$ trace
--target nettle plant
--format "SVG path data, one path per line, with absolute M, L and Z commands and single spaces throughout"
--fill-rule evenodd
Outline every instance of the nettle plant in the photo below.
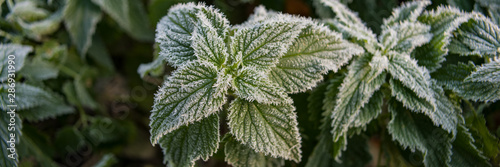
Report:
M 364 53 L 363 49 L 342 39 L 341 35 L 312 20 L 268 11 L 262 7 L 258 7 L 248 21 L 240 25 L 231 26 L 225 16 L 216 9 L 200 4 L 189 3 L 173 6 L 165 17 L 160 20 L 157 27 L 156 41 L 161 50 L 157 59 L 147 66 L 141 66 L 139 73 L 153 69 L 165 62 L 178 69 L 169 76 L 157 92 L 150 120 L 151 143 L 162 146 L 168 164 L 174 166 L 193 166 L 195 161 L 201 158 L 207 160 L 219 147 L 220 140 L 219 115 L 227 115 L 229 131 L 224 137 L 226 161 L 233 166 L 257 166 L 282 165 L 284 160 L 292 160 L 298 163 L 301 159 L 301 138 L 298 130 L 295 109 L 288 94 L 302 92 L 310 89 L 323 79 L 322 75 L 331 70 L 336 71 L 354 55 Z
M 330 16 L 326 7 L 330 8 L 335 17 L 322 20 L 332 29 L 342 33 L 345 38 L 362 46 L 366 52 L 354 58 L 342 73 L 331 75 L 330 79 L 313 91 L 309 99 L 309 110 L 312 115 L 323 115 L 319 142 L 310 157 L 307 166 L 329 166 L 343 162 L 346 166 L 362 165 L 370 160 L 370 156 L 358 156 L 365 152 L 366 138 L 370 135 L 379 135 L 382 141 L 379 156 L 386 155 L 390 166 L 417 166 L 423 164 L 427 166 L 489 166 L 488 158 L 496 158 L 498 154 L 498 140 L 492 137 L 484 125 L 484 118 L 478 117 L 474 106 L 469 100 L 485 102 L 493 102 L 500 99 L 499 64 L 498 59 L 500 32 L 498 27 L 487 18 L 478 13 L 464 13 L 457 9 L 448 7 L 439 7 L 435 10 L 423 12 L 430 1 L 418 1 L 406 3 L 392 11 L 392 15 L 383 22 L 381 34 L 377 37 L 358 17 L 343 4 L 334 0 L 321 0 L 316 3 L 320 16 Z M 478 55 L 485 58 L 486 62 L 481 66 L 476 66 L 473 62 L 456 64 L 446 61 L 448 51 L 465 55 Z M 471 113 L 467 114 L 461 110 L 466 110 Z M 441 64 L 447 64 L 443 69 Z M 401 145 L 402 149 L 395 145 Z

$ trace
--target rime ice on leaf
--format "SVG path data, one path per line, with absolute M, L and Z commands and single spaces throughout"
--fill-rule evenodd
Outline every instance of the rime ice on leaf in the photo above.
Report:
M 270 76 L 272 80 L 287 90 L 287 93 L 293 93 L 302 92 L 307 90 L 314 86 L 323 79 L 322 74 L 329 70 L 336 71 L 355 55 L 363 53 L 363 49 L 360 47 L 342 40 L 340 35 L 332 31 L 321 25 L 311 24 L 306 26 L 295 40 L 286 54 L 280 58 L 277 65 L 271 69 Z
M 160 44 L 161 51 L 160 52 L 160 57 L 164 57 L 172 66 L 178 67 L 196 58 L 194 54 L 194 50 L 191 46 L 192 40 L 192 34 L 195 28 L 196 20 L 196 14 L 200 7 L 192 3 L 185 4 L 177 5 L 169 9 L 168 14 L 162 18 L 159 22 L 157 26 L 156 35 L 156 42 Z
M 241 52 L 242 54 L 242 66 L 255 68 L 260 71 L 267 71 L 272 67 L 274 67 L 280 57 L 286 52 L 293 41 L 298 35 L 303 25 L 296 22 L 284 22 L 278 21 L 276 22 L 264 22 L 248 28 L 237 29 L 231 40 L 232 41 L 230 46 L 231 50 L 231 55 L 235 56 Z
M 255 152 L 255 151 L 247 146 L 242 144 L 231 136 L 227 135 L 224 139 L 226 143 L 224 149 L 225 157 L 225 161 L 229 164 L 235 167 L 264 167 L 262 166 L 271 167 L 280 167 L 285 165 L 284 160 L 277 158 L 273 158 L 269 156 L 265 156 L 264 153 Z
M 235 94 L 242 98 L 252 102 L 255 101 L 259 103 L 268 104 L 291 103 L 291 101 L 283 90 L 277 84 L 270 82 L 268 78 L 263 74 L 258 72 L 253 69 L 247 68 L 243 68 L 239 73 L 234 79 L 233 86 L 232 86 L 235 90 Z
M 469 19 L 470 15 L 462 12 L 458 9 L 450 7 L 439 7 L 435 10 L 425 12 L 417 19 L 423 23 L 431 26 L 430 32 L 434 35 L 433 36 L 429 43 L 425 44 L 422 46 L 416 48 L 414 52 L 411 53 L 412 57 L 418 60 L 418 65 L 427 68 L 429 72 L 433 72 L 441 67 L 441 63 L 445 60 L 444 56 L 449 52 L 447 47 L 450 42 L 452 36 L 452 32 Z
M 189 125 L 185 125 L 168 134 L 161 138 L 159 142 L 162 148 L 165 155 L 164 162 L 168 162 L 169 166 L 178 167 L 194 166 L 196 160 L 200 159 L 207 160 L 212 154 L 216 152 L 219 145 L 219 118 L 215 113 L 207 118 Z
M 25 62 L 26 57 L 33 49 L 29 46 L 25 46 L 17 44 L 0 44 L 0 82 L 3 82 L 8 79 L 9 69 L 8 70 L 9 60 L 9 56 L 12 55 L 16 57 L 13 59 L 10 59 L 15 62 L 14 66 L 15 68 L 15 72 L 21 70 L 24 65 L 24 60 Z
M 192 62 L 180 68 L 168 78 L 164 85 L 161 87 L 156 95 L 151 117 L 151 140 L 153 144 L 156 144 L 161 137 L 166 134 L 171 132 L 181 126 L 189 124 L 193 122 L 198 121 L 215 113 L 220 110 L 222 106 L 226 101 L 225 95 L 227 90 L 227 86 L 222 86 L 218 87 L 214 85 L 224 84 L 221 82 L 227 82 L 227 80 L 222 80 L 216 69 L 212 64 L 197 62 Z
M 498 51 L 500 47 L 500 28 L 489 20 L 489 19 L 481 15 L 475 15 L 466 23 L 461 25 L 455 33 L 455 35 L 451 42 L 449 47 L 451 52 L 457 53 L 463 55 L 477 55 L 482 56 L 486 55 L 491 55 L 495 56 L 500 54 Z
M 255 102 L 250 102 L 244 99 L 238 98 L 231 103 L 229 110 L 229 123 L 230 133 L 234 135 L 237 140 L 257 151 L 273 157 L 281 157 L 288 160 L 300 161 L 301 157 L 300 144 L 301 138 L 298 131 L 296 115 L 293 111 L 295 110 L 294 106 L 290 104 L 263 104 Z

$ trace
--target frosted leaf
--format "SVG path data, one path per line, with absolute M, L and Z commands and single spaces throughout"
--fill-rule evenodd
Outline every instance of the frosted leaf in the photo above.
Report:
M 164 154 L 164 163 L 174 167 L 191 167 L 195 166 L 195 161 L 199 159 L 208 160 L 217 150 L 219 146 L 219 118 L 216 113 L 200 121 L 187 125 L 182 126 L 161 138 L 159 142 Z
M 78 50 L 80 55 L 80 56 L 84 57 L 92 43 L 92 36 L 95 32 L 97 24 L 101 19 L 102 13 L 99 7 L 94 4 L 89 0 L 68 0 L 65 5 L 63 13 L 65 26 L 74 44 Z
M 406 87 L 413 91 L 418 97 L 426 100 L 431 103 L 435 103 L 433 97 L 431 93 L 429 79 L 430 81 L 430 76 L 426 69 L 418 66 L 416 61 L 408 55 L 395 52 L 389 52 L 389 64 L 388 71 L 392 76 L 395 79 L 399 80 Z
M 401 102 L 404 107 L 414 112 L 426 113 L 430 113 L 434 111 L 436 108 L 436 103 L 434 97 L 429 99 L 433 101 L 430 101 L 424 98 L 420 97 L 412 90 L 401 83 L 401 81 L 394 79 L 390 79 L 389 82 L 390 84 L 391 94 L 397 101 Z M 433 93 L 430 90 L 429 89 L 429 94 Z
M 224 41 L 227 35 L 229 28 L 228 22 L 220 12 L 210 6 L 209 8 L 201 8 L 196 17 L 198 21 L 196 25 L 195 24 L 195 29 L 192 35 L 192 47 L 195 51 L 196 57 L 200 60 L 210 62 L 219 67 L 226 62 L 228 55 L 227 47 Z
M 195 61 L 180 68 L 171 75 L 159 90 L 155 96 L 155 100 L 150 119 L 151 135 L 151 141 L 155 145 L 162 136 L 169 133 L 183 125 L 187 125 L 200 120 L 220 110 L 222 105 L 226 103 L 225 95 L 227 91 L 230 80 L 221 75 L 212 64 L 199 62 Z
M 368 124 L 373 120 L 377 118 L 382 112 L 382 107 L 384 103 L 384 96 L 383 92 L 379 90 L 374 93 L 367 104 L 362 107 L 360 112 L 359 114 L 353 123 L 352 126 L 358 128 L 365 129 L 367 125 Z
M 437 84 L 433 79 L 431 83 L 432 92 L 434 93 L 434 97 L 436 100 L 435 102 L 436 106 L 435 111 L 429 112 L 424 112 L 425 116 L 426 115 L 433 121 L 434 125 L 439 126 L 443 129 L 447 131 L 449 133 L 455 135 L 457 134 L 457 126 L 459 123 L 459 119 L 457 118 L 457 114 L 461 112 L 459 107 L 455 106 L 451 100 L 446 96 L 443 89 L 439 86 Z
M 274 21 L 276 22 L 266 22 L 247 28 L 237 29 L 231 40 L 230 49 L 231 47 L 231 55 L 236 56 L 238 52 L 242 52 L 242 66 L 255 68 L 256 70 L 263 71 L 267 71 L 277 63 L 279 58 L 284 55 L 293 41 L 298 35 L 303 26 L 300 22 Z
M 383 56 L 379 53 L 381 52 L 375 52 L 377 53 L 373 55 L 371 60 L 368 65 L 371 69 L 369 74 L 366 75 L 369 76 L 366 81 L 369 82 L 375 78 L 387 69 L 389 65 L 389 61 L 387 57 L 388 56 Z
M 488 63 L 482 64 L 482 66 L 477 68 L 477 70 L 473 72 L 468 76 L 465 79 L 465 81 L 482 82 L 500 83 L 500 60 L 497 59 L 492 61 Z
M 433 74 L 433 78 L 437 79 L 439 85 L 445 86 L 445 88 L 453 91 L 463 98 L 465 99 L 477 101 L 492 102 L 496 101 L 500 99 L 500 83 L 484 82 L 464 81 L 475 69 L 476 71 L 476 66 L 472 63 L 466 64 L 460 63 L 456 65 L 449 65 L 437 71 Z
M 381 85 L 385 82 L 385 73 L 378 74 L 378 76 L 370 76 L 376 74 L 370 71 L 373 69 L 368 65 L 372 56 L 364 54 L 348 66 L 348 73 L 339 89 L 339 92 L 337 96 L 335 105 L 331 105 L 325 101 L 324 109 L 328 112 L 331 112 L 332 124 L 332 128 L 333 140 L 338 141 L 341 136 L 345 136 L 349 127 L 353 124 L 361 109 L 369 100 L 375 91 L 379 89 Z M 371 81 L 367 80 L 371 79 Z
M 270 104 L 288 103 L 292 103 L 291 99 L 287 95 L 281 87 L 275 83 L 271 82 L 267 76 L 261 73 L 249 68 L 244 68 L 239 71 L 238 76 L 235 76 L 234 81 L 232 87 L 235 91 L 236 95 L 251 102 L 255 101 L 259 103 Z
M 381 42 L 386 50 L 390 49 L 400 52 L 412 53 L 413 49 L 426 43 L 430 41 L 433 35 L 429 33 L 430 29 L 430 26 L 420 23 L 416 22 L 412 22 L 404 21 L 406 22 L 397 23 L 383 30 L 381 36 L 379 37 Z
M 295 110 L 294 106 L 290 104 L 262 104 L 255 101 L 251 102 L 240 98 L 238 98 L 230 104 L 229 113 L 228 115 L 230 132 L 238 141 L 258 152 L 274 157 L 278 157 L 296 162 L 300 161 L 301 157 L 300 145 L 301 139 L 298 129 L 296 115 L 293 111 Z
M 281 87 L 285 88 L 287 93 L 296 93 L 305 91 L 316 85 L 323 78 L 322 75 L 328 70 L 336 71 L 350 60 L 352 56 L 363 53 L 363 49 L 360 47 L 342 40 L 340 35 L 335 33 L 323 26 L 314 24 L 306 26 L 292 44 L 286 54 L 280 58 L 279 63 L 271 69 L 270 75 L 271 81 L 278 83 Z
M 335 19 L 325 20 L 326 24 L 332 26 L 334 30 L 336 30 L 340 32 L 346 36 L 350 38 L 354 38 L 358 43 L 373 43 L 377 41 L 374 33 L 369 29 L 365 25 L 357 15 L 347 7 L 343 4 L 336 0 L 320 0 L 322 4 L 331 8 L 336 15 Z
M 427 68 L 431 73 L 441 67 L 441 63 L 445 60 L 444 56 L 449 52 L 447 47 L 450 42 L 452 36 L 452 32 L 459 27 L 462 23 L 467 22 L 470 17 L 470 15 L 462 12 L 458 9 L 450 7 L 439 7 L 435 10 L 429 11 L 424 12 L 418 19 L 420 22 L 431 26 L 430 32 L 434 35 L 433 36 L 430 42 L 421 46 L 416 48 L 411 54 L 418 62 L 419 65 Z
M 12 44 L 8 43 L 10 44 L 0 44 L 0 82 L 2 82 L 6 81 L 9 77 L 8 78 L 9 70 L 8 66 L 9 64 L 9 55 L 14 55 L 16 59 L 11 59 L 13 60 L 15 64 L 13 64 L 15 68 L 14 72 L 21 70 L 24 65 L 24 62 L 27 56 L 33 49 L 31 46 L 27 46 L 16 44 Z
M 433 125 L 426 117 L 412 113 L 404 109 L 401 105 L 394 101 L 388 108 L 392 116 L 392 118 L 388 125 L 388 131 L 392 138 L 405 148 L 409 148 L 413 152 L 416 150 L 422 151 L 424 156 L 423 161 L 425 166 L 449 166 L 449 164 L 451 153 L 451 136 L 445 131 Z
M 383 21 L 383 26 L 389 27 L 399 23 L 402 22 L 415 22 L 420 15 L 427 6 L 431 4 L 431 1 L 425 0 L 421 0 L 423 1 L 415 1 L 403 3 L 402 5 L 394 9 L 393 8 L 392 14 L 391 16 Z
M 499 54 L 498 49 L 500 46 L 500 28 L 489 20 L 489 19 L 481 15 L 475 15 L 470 21 L 460 27 L 454 34 L 455 35 L 449 47 L 450 52 L 457 53 L 463 55 L 477 55 L 481 56 L 486 55 L 491 55 L 495 56 Z
M 225 138 L 226 143 L 224 149 L 225 161 L 232 166 L 237 167 L 280 167 L 286 165 L 283 159 L 266 156 L 262 153 L 256 152 L 247 146 L 240 143 L 228 134 Z
M 165 16 L 158 22 L 156 32 L 156 41 L 159 45 L 161 49 L 160 56 L 165 58 L 172 66 L 177 67 L 181 66 L 189 61 L 195 60 L 194 50 L 191 46 L 192 40 L 192 34 L 195 28 L 196 20 L 196 15 L 199 10 L 200 6 L 198 6 L 193 3 L 188 3 L 186 4 L 182 4 L 176 5 L 170 8 L 168 14 Z
M 7 84 L 3 84 L 0 88 L 0 109 L 3 111 L 8 111 L 9 107 L 7 106 L 13 104 L 17 105 L 17 112 L 21 113 L 22 117 L 30 121 L 38 121 L 56 117 L 57 116 L 67 114 L 74 112 L 74 108 L 66 104 L 62 96 L 49 90 L 47 90 L 37 87 L 22 83 L 21 84 L 17 83 L 16 86 L 16 94 L 15 103 L 11 103 L 9 100 L 8 91 L 9 87 Z

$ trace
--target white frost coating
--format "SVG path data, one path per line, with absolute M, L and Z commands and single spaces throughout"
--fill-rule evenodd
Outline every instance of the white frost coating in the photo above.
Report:
M 383 30 L 379 40 L 383 45 L 385 50 L 393 50 L 401 52 L 410 53 L 417 47 L 429 42 L 432 38 L 432 34 L 428 32 L 430 32 L 430 26 L 417 22 L 403 21 L 405 22 L 396 23 L 391 26 L 387 27 Z
M 182 4 L 171 7 L 167 15 L 162 18 L 157 25 L 156 34 L 156 41 L 159 45 L 161 49 L 160 56 L 164 57 L 171 65 L 175 67 L 179 67 L 186 63 L 195 59 L 194 51 L 191 47 L 192 38 L 191 35 L 195 28 L 196 19 L 195 16 L 201 6 L 193 3 L 189 3 L 185 4 Z
M 416 95 L 421 98 L 425 99 L 434 105 L 434 101 L 435 101 L 431 92 L 429 80 L 430 80 L 430 75 L 426 69 L 417 65 L 417 62 L 408 55 L 395 52 L 389 52 L 389 64 L 388 71 L 392 76 L 394 78 L 402 82 L 404 86 L 413 90 Z
M 171 132 L 182 125 L 186 125 L 196 121 L 198 121 L 220 110 L 222 105 L 226 103 L 225 95 L 227 91 L 227 86 L 221 87 L 214 87 L 214 85 L 226 85 L 223 83 L 216 83 L 216 81 L 222 82 L 217 77 L 218 72 L 212 64 L 199 62 L 195 61 L 181 67 L 170 76 L 155 96 L 155 102 L 150 119 L 151 119 L 150 128 L 151 126 L 151 141 L 155 145 L 162 136 Z
M 369 29 L 365 25 L 357 15 L 343 4 L 335 0 L 320 0 L 322 4 L 323 4 L 331 8 L 336 15 L 335 20 L 325 20 L 327 24 L 334 26 L 340 32 L 349 37 L 355 38 L 359 42 L 364 43 L 365 40 L 367 43 L 371 43 L 376 42 L 376 35 Z
M 333 135 L 333 140 L 338 141 L 347 133 L 348 129 L 354 122 L 361 109 L 369 100 L 375 91 L 377 91 L 385 81 L 386 73 L 382 73 L 377 76 L 373 76 L 375 74 L 369 64 L 371 57 L 370 55 L 365 53 L 348 66 L 348 72 L 339 89 L 337 96 L 336 103 L 330 103 L 324 105 L 323 107 L 328 113 L 332 113 L 331 115 L 332 121 L 331 125 L 332 127 L 331 131 Z M 370 82 L 367 80 L 373 78 Z
M 189 125 L 190 126 L 182 126 L 178 129 L 162 137 L 159 142 L 165 156 L 164 161 L 165 165 L 168 161 L 168 166 L 188 167 L 192 167 L 195 165 L 195 161 L 199 159 L 208 160 L 211 155 L 216 152 L 219 146 L 220 139 L 219 138 L 219 118 L 216 113 L 207 118 Z
M 489 19 L 479 14 L 475 14 L 469 22 L 469 24 L 465 24 L 460 27 L 456 32 L 456 34 L 452 41 L 449 49 L 462 55 L 479 55 L 481 56 L 486 54 L 489 55 L 495 55 L 499 54 L 498 49 L 500 46 L 500 28 Z
M 224 39 L 227 35 L 228 30 L 229 28 L 228 21 L 217 11 L 210 7 L 209 9 L 204 8 L 200 9 L 200 12 L 198 12 L 197 17 L 198 23 L 196 24 L 192 39 L 192 47 L 195 51 L 196 57 L 200 60 L 210 62 L 219 67 L 224 64 L 225 64 L 228 57 L 228 54 L 226 44 L 224 43 Z
M 329 70 L 336 71 L 351 59 L 352 56 L 363 53 L 363 49 L 356 45 L 347 42 L 341 38 L 341 35 L 334 32 L 322 25 L 312 24 L 308 24 L 302 31 L 290 47 L 288 51 L 284 56 L 280 58 L 279 63 L 270 70 L 270 77 L 272 81 L 277 83 L 282 87 L 286 89 L 287 93 L 294 93 L 303 92 L 310 89 L 323 79 L 322 74 L 326 73 Z
M 431 4 L 431 2 L 427 0 L 422 0 L 418 1 L 406 2 L 397 8 L 393 9 L 391 17 L 388 18 L 383 20 L 383 27 L 391 26 L 400 22 L 406 21 L 413 22 L 417 21 L 417 19 L 423 11 L 425 7 Z
M 500 84 L 500 60 L 494 60 L 492 61 L 484 64 L 475 71 L 470 74 L 466 79 L 465 77 L 465 81 L 482 82 L 490 82 L 496 84 Z
M 240 98 L 238 98 L 230 104 L 228 119 L 229 119 L 229 123 L 230 133 L 234 135 L 237 140 L 257 151 L 273 157 L 281 157 L 288 160 L 299 162 L 301 158 L 301 138 L 297 127 L 298 123 L 294 111 L 295 109 L 293 105 L 289 104 L 282 104 L 278 105 L 274 104 L 262 104 L 255 102 L 250 102 Z
M 260 71 L 267 71 L 276 64 L 279 58 L 286 52 L 293 41 L 298 35 L 303 25 L 293 22 L 275 21 L 277 22 L 262 23 L 249 28 L 245 28 L 236 30 L 235 35 L 231 38 L 231 42 L 230 46 L 232 55 L 236 55 L 240 50 L 242 53 L 242 66 L 255 68 Z
M 272 83 L 266 75 L 251 68 L 246 68 L 244 67 L 235 77 L 232 84 L 232 88 L 235 90 L 235 94 L 242 98 L 251 102 L 255 101 L 260 103 L 267 104 L 279 104 L 284 103 L 289 104 L 294 103 L 287 95 L 281 87 L 275 83 Z

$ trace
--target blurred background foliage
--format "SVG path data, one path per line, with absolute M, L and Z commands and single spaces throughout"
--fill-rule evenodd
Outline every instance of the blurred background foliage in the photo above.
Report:
M 2 44 L 13 43 L 32 47 L 32 50 L 25 60 L 24 66 L 17 76 L 16 81 L 24 84 L 16 89 L 32 88 L 46 94 L 47 99 L 59 99 L 50 103 L 18 112 L 22 120 L 22 136 L 17 147 L 20 157 L 19 166 L 163 166 L 163 154 L 159 147 L 153 147 L 149 140 L 149 116 L 155 91 L 162 82 L 164 74 L 168 74 L 172 68 L 159 68 L 138 74 L 137 70 L 142 63 L 150 62 L 157 54 L 154 42 L 154 32 L 157 22 L 167 13 L 170 6 L 193 0 L 0 0 L 1 7 L 0 32 L 0 40 Z M 203 2 L 209 5 L 214 5 L 226 15 L 232 24 L 238 24 L 246 20 L 256 6 L 261 4 L 270 9 L 287 13 L 316 18 L 312 0 L 208 0 Z M 302 147 L 303 159 L 298 165 L 287 161 L 287 166 L 303 166 L 317 143 L 316 137 L 319 133 L 319 120 L 307 112 L 309 106 L 307 100 L 310 92 L 292 95 L 297 110 L 299 126 L 303 141 Z M 400 0 L 342 0 L 357 13 L 375 33 L 380 33 L 380 26 L 384 18 L 390 15 L 393 8 L 404 2 Z M 493 143 L 500 134 L 500 107 L 498 102 L 493 104 L 474 104 L 485 117 L 477 118 L 479 124 L 485 121 L 486 127 L 477 128 L 478 135 L 490 132 L 495 135 Z M 487 7 L 475 4 L 474 0 L 438 0 L 433 2 L 431 9 L 443 4 L 453 4 L 467 11 L 480 10 L 487 15 L 490 11 Z M 199 166 L 226 166 L 222 148 L 207 162 L 198 162 Z M 377 148 L 380 143 L 380 136 L 375 135 L 369 140 L 371 154 L 378 154 Z M 59 111 L 55 106 L 66 106 L 65 111 L 44 117 L 36 116 L 37 112 Z M 359 162 L 355 159 L 344 159 L 345 165 L 352 166 Z M 353 157 L 364 156 L 355 152 L 356 148 L 349 148 Z M 377 134 L 377 129 L 368 128 L 368 133 Z M 222 133 L 226 133 L 228 128 L 222 127 Z M 348 147 L 361 147 L 354 144 Z M 461 60 L 449 60 L 453 63 Z M 40 96 L 35 92 L 32 96 Z M 371 160 L 373 166 L 376 160 Z

